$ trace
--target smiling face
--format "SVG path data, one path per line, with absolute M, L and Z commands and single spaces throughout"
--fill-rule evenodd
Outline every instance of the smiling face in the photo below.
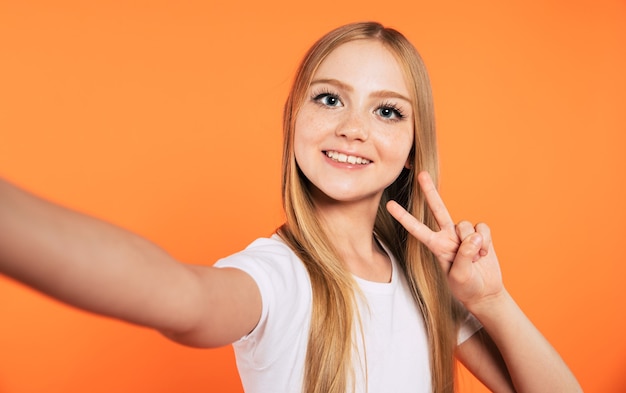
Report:
M 295 122 L 294 151 L 298 166 L 310 182 L 312 194 L 315 200 L 327 199 L 338 201 L 371 201 L 377 206 L 382 193 L 399 175 L 406 163 L 413 144 L 414 134 L 413 106 L 402 68 L 392 53 L 376 40 L 356 40 L 341 45 L 328 55 L 316 71 Z

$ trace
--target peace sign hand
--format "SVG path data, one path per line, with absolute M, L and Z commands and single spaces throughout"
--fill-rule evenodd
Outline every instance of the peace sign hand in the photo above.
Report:
M 455 225 L 449 213 L 436 189 L 431 178 L 427 172 L 421 172 L 418 176 L 419 183 L 424 193 L 428 204 L 441 230 L 436 232 L 419 221 L 393 200 L 387 203 L 387 208 L 391 215 L 413 236 L 425 245 L 437 258 L 443 271 L 447 273 L 448 282 L 454 296 L 468 308 L 473 305 L 494 295 L 498 295 L 504 290 L 498 261 L 493 248 L 489 227 L 485 224 L 480 223 L 475 226 L 465 220 Z

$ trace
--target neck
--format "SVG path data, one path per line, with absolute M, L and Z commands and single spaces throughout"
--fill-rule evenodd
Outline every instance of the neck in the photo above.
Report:
M 315 205 L 318 216 L 335 247 L 339 250 L 346 244 L 371 244 L 376 216 L 378 207 L 378 202 L 374 203 L 370 201 L 364 202 L 341 202 L 316 199 Z
M 390 266 L 387 256 L 375 240 L 373 235 L 374 225 L 378 208 L 378 200 L 373 200 L 354 202 L 342 202 L 316 199 L 315 203 L 318 216 L 330 240 L 344 262 L 347 269 L 352 273 L 362 278 L 374 281 L 388 282 L 391 274 Z

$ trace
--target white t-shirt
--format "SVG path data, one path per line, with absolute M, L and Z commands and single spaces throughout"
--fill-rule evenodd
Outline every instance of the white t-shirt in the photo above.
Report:
M 246 393 L 258 393 L 301 392 L 312 307 L 312 291 L 308 273 L 302 262 L 278 236 L 274 237 L 257 239 L 242 251 L 220 260 L 214 266 L 238 268 L 246 272 L 257 282 L 262 298 L 262 311 L 259 323 L 252 332 L 233 344 L 240 376 Z M 393 257 L 389 252 L 392 262 L 392 278 L 390 283 L 371 282 L 355 277 L 356 282 L 362 290 L 365 300 L 357 296 L 359 310 L 363 327 L 364 341 L 361 337 L 358 325 L 355 325 L 357 349 L 353 362 L 356 376 L 356 392 L 383 393 L 430 392 L 431 384 L 428 343 L 422 316 L 410 293 L 405 279 Z M 479 322 L 468 313 L 468 318 L 461 328 L 458 337 L 459 345 L 481 328 Z M 365 367 L 367 367 L 367 390 L 366 386 Z M 366 349 L 365 356 L 362 346 L 363 341 Z

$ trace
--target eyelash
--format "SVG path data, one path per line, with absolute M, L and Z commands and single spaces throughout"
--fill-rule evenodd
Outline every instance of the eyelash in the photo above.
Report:
M 375 112 L 386 120 L 390 121 L 395 122 L 403 120 L 406 116 L 401 108 L 397 105 L 389 101 L 385 101 L 376 108 Z M 330 96 L 341 102 L 339 94 L 335 93 L 328 89 L 324 89 L 319 90 L 315 91 L 311 96 L 311 100 L 321 105 L 326 106 L 330 106 L 320 102 L 322 99 Z M 391 110 L 395 117 L 396 118 L 389 118 L 382 116 L 378 113 L 381 109 L 386 109 Z
M 311 97 L 312 100 L 317 103 L 325 106 L 329 106 L 320 102 L 323 98 L 328 97 L 333 97 L 339 101 L 340 103 L 342 99 L 340 99 L 338 94 L 334 93 L 327 89 L 323 89 L 314 92 Z
M 391 110 L 396 117 L 397 118 L 386 118 L 387 120 L 392 121 L 399 121 L 403 120 L 406 116 L 401 108 L 397 105 L 393 103 L 389 102 L 384 102 L 379 106 L 378 106 L 376 110 L 377 112 L 383 109 L 387 109 Z

